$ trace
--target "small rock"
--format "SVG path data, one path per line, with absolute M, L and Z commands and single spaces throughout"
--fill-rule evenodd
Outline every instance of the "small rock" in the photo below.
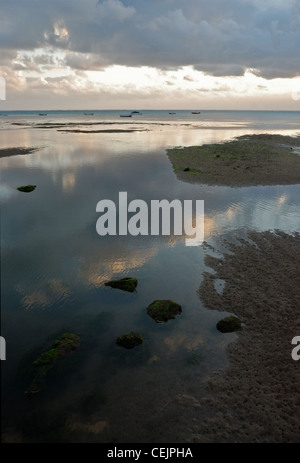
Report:
M 120 289 L 125 291 L 134 292 L 136 287 L 139 281 L 135 278 L 127 277 L 116 280 L 112 280 L 105 283 L 105 286 L 111 286 L 109 287 Z
M 26 186 L 21 186 L 16 189 L 22 192 L 29 192 L 33 191 L 36 187 L 36 185 L 24 185 Z
M 140 345 L 143 341 L 143 339 L 141 335 L 135 332 L 131 332 L 129 333 L 128 333 L 118 337 L 116 341 L 116 344 L 128 349 L 134 348 L 135 346 Z
M 181 306 L 177 303 L 171 300 L 156 300 L 148 306 L 147 311 L 148 315 L 152 317 L 156 322 L 166 322 L 171 319 L 175 319 L 175 316 L 182 313 Z
M 241 323 L 240 319 L 234 316 L 230 316 L 224 318 L 220 320 L 219 321 L 216 326 L 219 331 L 223 333 L 231 332 L 241 330 Z

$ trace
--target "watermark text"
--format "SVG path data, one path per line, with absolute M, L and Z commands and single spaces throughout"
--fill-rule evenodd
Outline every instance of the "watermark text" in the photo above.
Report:
M 291 353 L 292 359 L 296 361 L 300 360 L 300 336 L 296 336 L 292 339 L 291 343 L 292 345 L 296 345 L 297 346 L 293 348 Z
M 185 239 L 186 246 L 198 246 L 202 244 L 204 237 L 204 200 L 195 200 L 195 210 L 193 215 L 193 200 L 184 200 L 183 203 L 177 199 L 170 201 L 165 199 L 159 200 L 152 200 L 149 209 L 147 204 L 144 200 L 134 199 L 128 203 L 128 197 L 127 192 L 119 192 L 119 202 L 117 206 L 113 200 L 105 199 L 99 201 L 96 206 L 96 212 L 100 212 L 101 214 L 96 223 L 96 231 L 100 236 L 111 235 L 125 235 L 129 234 L 133 236 L 142 235 L 150 235 L 155 236 L 160 235 L 184 235 L 190 237 Z
M 4 360 L 6 360 L 6 342 L 4 337 L 0 336 L 0 357 L 1 361 Z
M 4 78 L 5 77 L 0 76 L 0 100 L 6 100 L 6 82 Z

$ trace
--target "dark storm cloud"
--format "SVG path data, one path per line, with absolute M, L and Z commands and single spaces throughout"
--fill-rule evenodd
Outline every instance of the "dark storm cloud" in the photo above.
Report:
M 291 77 L 299 74 L 300 66 L 299 54 L 300 44 L 300 2 L 296 0 L 261 0 L 210 0 L 187 0 L 183 2 L 178 0 L 53 0 L 46 2 L 39 0 L 16 0 L 12 1 L 0 0 L 0 46 L 12 52 L 19 50 L 33 50 L 37 48 L 48 47 L 65 51 L 65 64 L 75 69 L 98 69 L 111 64 L 120 64 L 134 66 L 151 66 L 163 69 L 173 69 L 187 65 L 193 66 L 197 69 L 216 76 L 243 75 L 245 69 L 252 68 L 260 75 L 267 78 L 282 77 Z

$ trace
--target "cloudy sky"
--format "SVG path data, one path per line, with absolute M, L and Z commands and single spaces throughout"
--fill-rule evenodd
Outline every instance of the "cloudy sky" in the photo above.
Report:
M 146 109 L 283 109 L 300 110 L 300 0 L 47 0 L 0 0 L 0 109 L 119 109 L 123 108 Z

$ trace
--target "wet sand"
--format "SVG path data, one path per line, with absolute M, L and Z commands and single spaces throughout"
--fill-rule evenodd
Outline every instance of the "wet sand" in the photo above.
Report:
M 273 233 L 269 231 L 260 233 L 255 231 L 248 233 L 249 240 L 242 239 L 234 243 L 226 242 L 228 252 L 220 259 L 207 255 L 206 264 L 216 273 L 206 272 L 199 289 L 199 296 L 206 307 L 214 310 L 227 311 L 239 317 L 245 325 L 244 329 L 237 334 L 237 340 L 228 346 L 229 366 L 226 370 L 217 373 L 207 381 L 207 396 L 202 399 L 202 407 L 211 417 L 204 420 L 195 431 L 193 437 L 195 442 L 290 443 L 300 442 L 300 361 L 293 360 L 291 354 L 294 347 L 291 343 L 292 338 L 300 335 L 300 272 L 299 268 L 300 254 L 300 233 L 288 235 L 282 232 Z M 215 279 L 225 280 L 225 285 L 222 293 L 215 290 Z
M 210 144 L 199 146 L 194 146 L 167 150 L 167 154 L 173 166 L 174 171 L 178 179 L 192 183 L 201 183 L 234 187 L 244 186 L 261 185 L 295 184 L 300 183 L 300 138 L 278 135 L 261 134 L 257 135 L 247 135 L 239 137 L 236 140 L 220 144 Z

